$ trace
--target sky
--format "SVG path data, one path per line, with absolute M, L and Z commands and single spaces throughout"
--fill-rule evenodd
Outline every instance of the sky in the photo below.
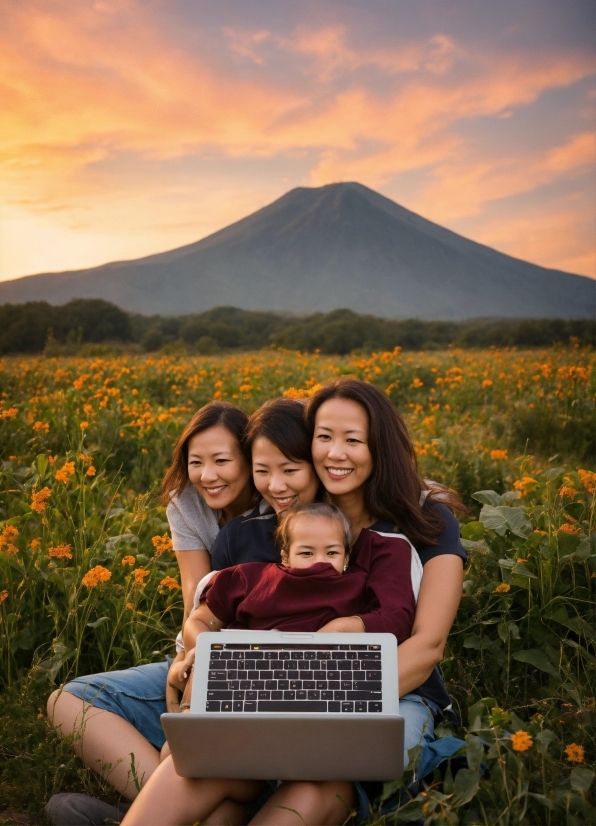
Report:
M 80 268 L 152 254 L 194 242 L 264 206 L 296 186 L 317 186 L 340 181 L 359 181 L 428 219 L 500 251 L 548 267 L 595 277 L 595 130 L 594 0 L 236 0 L 4 0 L 0 8 L 0 281 L 34 273 Z

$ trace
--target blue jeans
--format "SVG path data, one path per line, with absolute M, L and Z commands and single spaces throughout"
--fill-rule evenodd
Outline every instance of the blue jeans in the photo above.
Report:
M 160 720 L 160 715 L 166 712 L 165 698 L 167 675 L 171 659 L 167 659 L 163 662 L 147 664 L 118 671 L 107 672 L 76 678 L 65 685 L 63 690 L 90 704 L 94 707 L 114 713 L 131 723 L 156 749 L 160 750 L 166 740 Z

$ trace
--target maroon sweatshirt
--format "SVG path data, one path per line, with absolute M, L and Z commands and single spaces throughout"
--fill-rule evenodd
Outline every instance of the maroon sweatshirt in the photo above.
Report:
M 317 563 L 309 568 L 288 568 L 275 563 L 246 563 L 221 570 L 205 588 L 200 601 L 205 602 L 216 617 L 230 628 L 269 630 L 306 631 L 314 632 L 330 621 L 339 617 L 358 615 L 362 618 L 367 632 L 384 632 L 394 634 L 400 643 L 410 636 L 416 606 L 411 581 L 411 556 L 415 552 L 405 540 L 396 537 L 384 536 L 369 529 L 363 529 L 353 550 L 357 565 L 352 565 L 344 575 L 336 571 L 330 563 Z

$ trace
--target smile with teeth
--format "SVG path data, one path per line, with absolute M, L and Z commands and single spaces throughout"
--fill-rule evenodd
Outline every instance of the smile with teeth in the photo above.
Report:
M 222 490 L 227 486 L 223 485 L 222 486 L 211 488 L 207 487 L 205 489 L 209 495 L 216 495 L 222 491 Z
M 280 498 L 282 497 L 274 497 L 275 500 L 277 504 L 281 506 L 285 506 L 293 502 L 297 497 L 293 495 L 289 497 Z
M 344 478 L 352 472 L 353 472 L 353 468 L 343 468 L 327 467 L 326 469 L 329 475 L 338 478 Z

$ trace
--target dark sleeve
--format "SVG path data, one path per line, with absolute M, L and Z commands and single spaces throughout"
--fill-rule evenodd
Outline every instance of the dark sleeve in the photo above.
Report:
M 200 598 L 200 604 L 206 604 L 212 612 L 219 620 L 227 625 L 235 620 L 238 607 L 245 598 L 247 593 L 247 583 L 240 566 L 233 566 L 219 572 L 206 586 Z
M 366 589 L 367 612 L 359 614 L 367 632 L 392 633 L 397 637 L 399 644 L 410 637 L 416 606 L 411 581 L 411 547 L 404 539 L 384 536 L 371 531 L 366 539 L 370 568 Z M 359 551 L 359 562 L 363 561 L 362 547 Z
M 211 559 L 212 569 L 219 571 L 231 566 L 229 551 L 230 528 L 230 524 L 226 525 L 219 531 L 211 550 Z
M 461 543 L 460 536 L 460 526 L 458 521 L 450 509 L 446 506 L 436 502 L 430 502 L 427 506 L 437 510 L 440 514 L 444 522 L 444 527 L 438 539 L 438 544 L 434 546 L 423 547 L 418 549 L 418 553 L 423 566 L 429 559 L 446 554 L 459 556 L 465 565 L 467 561 L 467 555 Z

